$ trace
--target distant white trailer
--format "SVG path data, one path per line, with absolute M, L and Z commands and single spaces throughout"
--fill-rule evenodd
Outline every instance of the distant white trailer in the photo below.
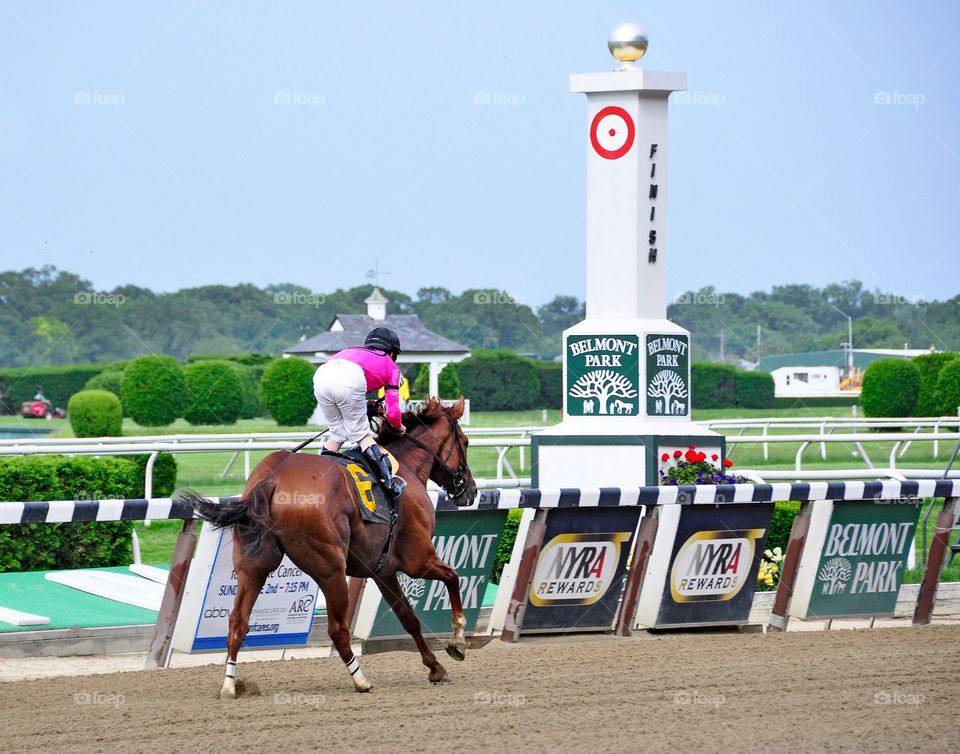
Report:
M 840 391 L 840 368 L 835 366 L 786 366 L 775 369 L 770 373 L 774 380 L 776 397 L 816 397 L 849 395 Z

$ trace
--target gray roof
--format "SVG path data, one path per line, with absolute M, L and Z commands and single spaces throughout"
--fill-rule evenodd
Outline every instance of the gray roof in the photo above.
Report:
M 394 314 L 388 316 L 383 320 L 375 320 L 366 315 L 356 315 L 340 314 L 336 318 L 345 329 L 338 331 L 329 331 L 318 334 L 294 345 L 283 352 L 289 354 L 297 354 L 334 353 L 345 348 L 362 345 L 368 332 L 375 327 L 380 326 L 390 328 L 398 334 L 403 351 L 454 354 L 469 353 L 467 347 L 428 330 L 417 315 Z

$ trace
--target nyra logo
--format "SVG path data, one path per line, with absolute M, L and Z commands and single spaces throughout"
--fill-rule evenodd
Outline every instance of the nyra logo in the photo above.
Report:
M 670 579 L 671 594 L 675 602 L 723 601 L 732 599 L 748 580 L 753 564 L 756 540 L 764 535 L 765 529 L 702 531 L 691 535 L 679 551 L 674 561 Z
M 609 533 L 570 533 L 557 535 L 545 546 L 538 559 L 530 594 L 530 602 L 538 607 L 557 604 L 574 605 L 590 605 L 601 599 L 612 582 L 620 560 L 620 544 L 630 539 L 631 532 Z

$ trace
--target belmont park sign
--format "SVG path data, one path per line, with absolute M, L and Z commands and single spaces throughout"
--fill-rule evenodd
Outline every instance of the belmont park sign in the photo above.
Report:
M 685 334 L 646 334 L 644 346 L 646 385 L 641 385 L 640 360 L 641 350 L 639 335 L 589 335 L 568 337 L 566 351 L 566 404 L 567 416 L 640 416 L 644 407 L 648 417 L 688 417 L 690 410 L 689 369 L 689 336 Z M 647 403 L 641 405 L 641 395 Z

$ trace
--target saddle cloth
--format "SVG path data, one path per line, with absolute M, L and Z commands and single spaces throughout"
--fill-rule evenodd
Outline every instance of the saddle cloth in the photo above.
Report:
M 393 504 L 374 473 L 369 468 L 358 447 L 354 447 L 342 453 L 334 454 L 327 452 L 321 456 L 342 467 L 351 478 L 357 491 L 360 503 L 358 507 L 362 519 L 367 522 L 389 524 L 393 513 Z M 395 462 L 391 457 L 392 465 L 396 468 Z

